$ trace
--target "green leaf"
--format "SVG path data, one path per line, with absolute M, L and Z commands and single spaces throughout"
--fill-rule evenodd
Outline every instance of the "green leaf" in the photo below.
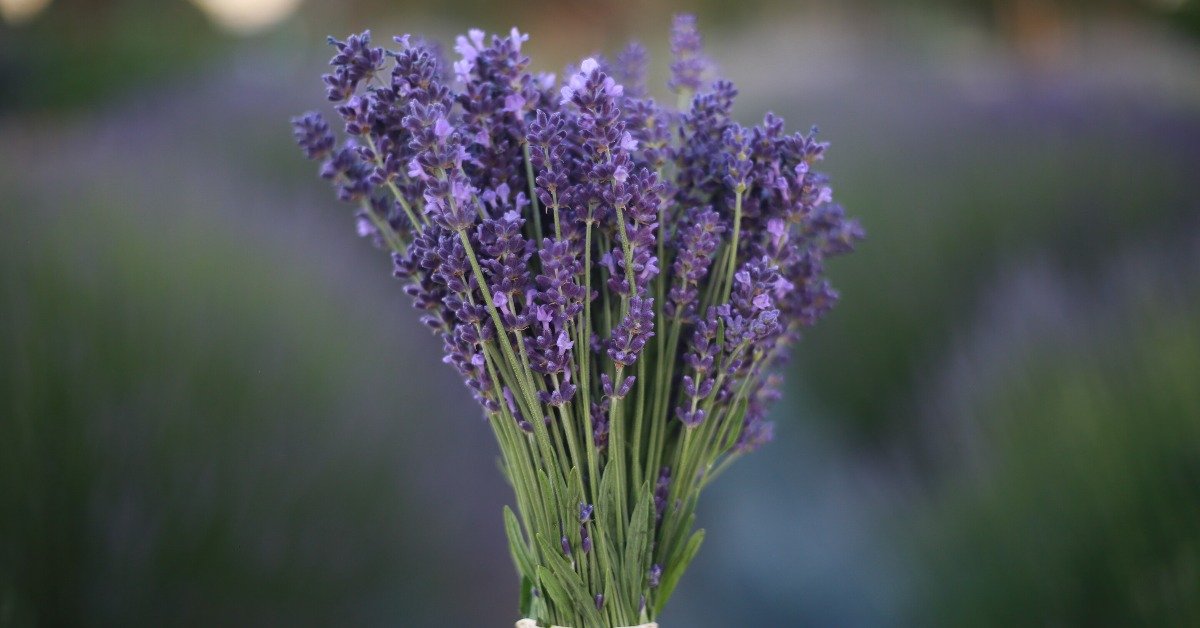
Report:
M 741 426 L 746 412 L 748 408 L 748 400 L 742 399 L 734 410 L 726 420 L 726 425 L 733 426 Z M 734 446 L 741 430 L 739 429 L 726 429 L 727 435 L 718 451 L 718 453 L 727 451 Z
M 584 497 L 582 492 L 582 481 L 580 469 L 576 466 L 570 469 L 567 480 L 567 485 L 565 493 L 567 496 L 568 512 L 577 513 L 580 504 L 584 502 Z
M 545 506 L 546 511 L 552 519 L 558 519 L 560 514 L 558 500 L 555 498 L 558 493 L 549 475 L 543 470 L 539 469 L 536 474 L 538 482 L 538 487 L 540 492 L 539 496 Z
M 648 483 L 644 483 L 640 492 L 642 496 L 634 509 L 627 538 L 622 569 L 625 583 L 627 587 L 626 594 L 629 600 L 638 600 L 649 569 L 651 527 L 653 507 L 653 496 Z
M 526 578 L 532 578 L 535 574 L 535 562 L 530 554 L 530 549 L 523 536 L 517 519 L 511 508 L 506 505 L 503 510 L 504 524 L 510 551 L 515 565 L 522 576 Z
M 559 550 L 541 534 L 536 534 L 537 542 L 545 563 L 538 567 L 539 580 L 544 584 L 549 583 L 557 593 L 547 592 L 558 607 L 570 607 L 583 619 L 586 626 L 600 626 L 602 622 L 593 600 L 582 580 Z
M 554 473 L 552 478 L 556 489 L 556 494 L 558 497 L 558 511 L 562 519 L 571 520 L 577 518 L 578 506 L 578 500 L 573 496 L 577 493 L 572 492 L 570 486 L 576 486 L 572 484 L 569 485 L 566 479 L 559 473 Z
M 502 456 L 497 456 L 496 461 L 497 467 L 501 474 L 509 485 L 511 487 L 515 489 L 515 485 L 510 469 Z
M 673 564 L 678 561 L 680 557 L 686 549 L 685 534 L 692 530 L 695 523 L 696 516 L 694 510 L 685 519 L 680 522 L 678 529 L 679 532 L 678 537 L 671 548 L 665 548 L 670 550 L 670 554 L 664 554 L 663 559 L 664 568 L 669 563 Z
M 667 567 L 660 584 L 655 602 L 656 615 L 661 613 L 667 601 L 670 597 L 684 572 L 697 553 L 704 539 L 705 531 L 701 528 L 691 536 L 682 554 L 678 560 L 674 561 Z
M 532 594 L 533 584 L 533 580 L 528 576 L 522 575 L 521 579 L 520 596 L 520 612 L 523 617 L 534 617 L 532 605 L 533 598 Z
M 605 466 L 602 476 L 599 489 L 599 502 L 596 506 L 595 513 L 597 520 L 608 534 L 611 541 L 618 541 L 621 537 L 617 534 L 623 522 L 618 522 L 619 507 L 616 486 L 617 476 L 611 464 Z
M 564 606 L 564 601 L 569 608 L 570 597 L 565 587 L 549 569 L 545 566 L 539 565 L 537 568 L 537 575 L 543 600 L 549 602 L 553 603 L 555 607 L 560 607 Z
M 619 564 L 619 556 L 616 546 L 606 532 L 600 531 L 596 540 L 603 540 L 602 544 L 598 543 L 595 546 L 605 553 L 605 562 L 603 563 L 605 606 L 611 613 L 619 616 L 626 603 L 625 598 L 616 579 L 614 571 Z

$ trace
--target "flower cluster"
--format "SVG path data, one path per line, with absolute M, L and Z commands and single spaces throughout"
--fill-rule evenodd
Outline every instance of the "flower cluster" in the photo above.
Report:
M 698 494 L 728 463 L 772 438 L 766 411 L 778 394 L 780 366 L 804 329 L 816 323 L 838 298 L 823 275 L 826 259 L 850 251 L 863 232 L 833 201 L 827 178 L 814 169 L 828 147 L 811 133 L 786 133 L 781 119 L 769 113 L 759 125 L 745 128 L 731 117 L 736 91 L 729 81 L 713 81 L 694 17 L 680 15 L 673 24 L 670 88 L 678 95 L 678 109 L 648 98 L 645 50 L 634 43 L 609 62 L 589 57 L 563 75 L 533 74 L 521 49 L 528 36 L 517 31 L 489 36 L 475 29 L 455 40 L 456 61 L 444 62 L 436 45 L 405 35 L 393 50 L 373 46 L 369 32 L 330 42 L 337 50 L 323 83 L 345 136 L 340 142 L 322 114 L 310 113 L 293 120 L 296 140 L 345 202 L 354 203 L 359 232 L 392 254 L 394 268 L 429 328 L 442 337 L 447 357 L 480 403 L 501 447 L 502 467 L 515 491 L 519 516 L 506 511 L 506 531 L 530 601 L 524 611 L 542 621 L 579 626 L 623 625 L 651 619 L 659 612 L 698 546 L 702 534 L 691 531 Z

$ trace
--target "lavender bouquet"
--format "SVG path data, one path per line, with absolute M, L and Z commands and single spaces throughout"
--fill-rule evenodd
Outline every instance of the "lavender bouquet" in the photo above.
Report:
M 832 201 L 827 179 L 813 169 L 827 148 L 813 134 L 785 133 L 782 119 L 768 113 L 760 126 L 745 128 L 730 117 L 736 90 L 728 81 L 711 82 L 694 17 L 678 16 L 673 23 L 670 89 L 678 96 L 678 112 L 646 96 L 646 51 L 632 44 L 611 62 L 592 57 L 567 70 L 563 86 L 551 74 L 533 74 L 520 48 L 527 37 L 514 29 L 505 37 L 473 30 L 456 41 L 457 62 L 442 62 L 437 45 L 405 35 L 392 52 L 372 46 L 369 32 L 329 42 L 337 49 L 323 83 L 349 137 L 340 143 L 318 112 L 293 120 L 297 141 L 344 200 L 357 206 L 358 231 L 391 254 L 394 270 L 430 328 L 444 340 L 446 362 L 456 368 L 481 406 L 499 445 L 503 470 L 518 503 L 503 516 L 512 556 L 521 578 L 521 612 L 532 622 L 580 627 L 611 627 L 651 621 L 660 613 L 705 536 L 693 527 L 699 495 L 729 464 L 773 436 L 765 411 L 778 394 L 780 365 L 805 328 L 814 324 L 838 298 L 822 275 L 825 258 L 850 251 L 862 230 Z

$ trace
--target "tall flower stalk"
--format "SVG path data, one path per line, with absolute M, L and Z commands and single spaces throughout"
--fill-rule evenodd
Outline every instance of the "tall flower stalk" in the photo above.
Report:
M 346 134 L 340 142 L 320 113 L 309 113 L 292 121 L 299 144 L 356 212 L 359 232 L 392 255 L 394 270 L 428 325 L 444 342 L 446 362 L 456 368 L 479 403 L 499 445 L 502 469 L 514 492 L 517 508 L 504 510 L 504 526 L 522 585 L 521 611 L 542 623 L 580 627 L 622 626 L 652 620 L 660 613 L 705 536 L 693 523 L 700 492 L 732 462 L 772 439 L 766 410 L 778 394 L 780 367 L 792 346 L 838 299 L 823 275 L 825 259 L 849 251 L 862 232 L 832 201 L 827 179 L 813 169 L 828 147 L 811 134 L 785 133 L 781 119 L 769 113 L 760 125 L 745 128 L 731 118 L 736 89 L 726 80 L 712 83 L 694 18 L 680 15 L 673 23 L 671 82 L 679 111 L 645 96 L 645 51 L 634 44 L 610 62 L 585 58 L 559 86 L 552 75 L 531 73 L 519 31 L 489 37 L 476 29 L 456 39 L 454 63 L 443 62 L 437 46 L 405 35 L 391 51 L 373 46 L 369 32 L 329 42 L 337 49 L 324 83 Z

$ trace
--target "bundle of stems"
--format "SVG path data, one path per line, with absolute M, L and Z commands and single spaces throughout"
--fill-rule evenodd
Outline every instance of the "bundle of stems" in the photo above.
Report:
M 811 134 L 784 133 L 782 120 L 770 113 L 758 127 L 742 127 L 730 115 L 736 91 L 728 81 L 711 82 L 693 17 L 678 16 L 672 29 L 672 80 L 679 109 L 664 107 L 645 94 L 645 51 L 633 44 L 613 61 L 585 58 L 560 87 L 551 75 L 529 73 L 519 31 L 489 38 L 475 29 L 456 41 L 457 61 L 444 63 L 436 46 L 404 35 L 393 52 L 371 46 L 369 32 L 330 42 L 337 48 L 324 82 L 346 132 L 340 143 L 321 114 L 312 112 L 293 121 L 298 142 L 346 201 L 356 205 L 360 232 L 392 255 L 394 269 L 472 392 L 499 444 L 501 467 L 515 494 L 517 508 L 502 513 L 513 560 L 521 578 L 521 613 L 547 625 L 611 627 L 651 621 L 658 616 L 705 537 L 694 525 L 701 491 L 737 459 L 772 438 L 765 408 L 778 396 L 778 368 L 803 329 L 815 323 L 838 298 L 824 278 L 824 259 L 850 250 L 862 231 L 833 201 L 826 177 L 811 169 L 827 148 Z

